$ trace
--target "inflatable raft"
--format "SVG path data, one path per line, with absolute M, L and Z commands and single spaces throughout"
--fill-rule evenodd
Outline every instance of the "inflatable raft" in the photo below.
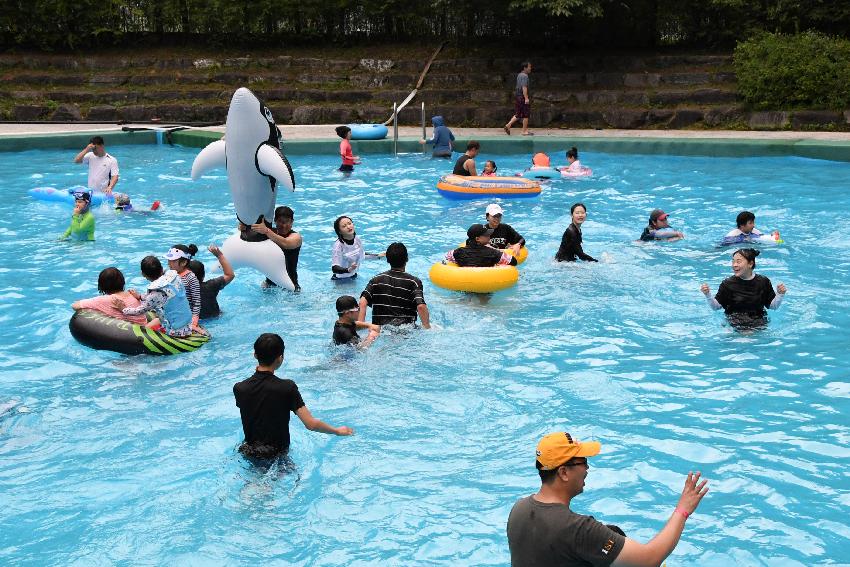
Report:
M 540 182 L 519 177 L 471 176 L 461 176 L 452 174 L 441 177 L 437 185 L 438 192 L 446 198 L 458 200 L 495 197 L 510 198 L 528 198 L 540 196 L 541 191 Z
M 80 191 L 89 192 L 88 188 L 81 186 L 77 186 L 64 189 L 59 189 L 52 187 L 37 187 L 29 190 L 28 194 L 32 197 L 38 200 L 50 202 L 56 202 L 66 204 L 73 208 L 74 204 L 74 193 Z M 111 203 L 115 200 L 113 194 L 107 195 L 101 192 L 91 192 L 91 205 L 96 207 L 105 202 Z
M 194 351 L 210 340 L 209 335 L 195 334 L 185 337 L 178 338 L 123 320 L 108 316 L 100 312 L 92 310 L 79 310 L 73 315 L 69 323 L 70 332 L 77 341 L 84 345 L 97 350 L 106 350 L 131 355 L 143 354 L 164 355 L 171 355 Z

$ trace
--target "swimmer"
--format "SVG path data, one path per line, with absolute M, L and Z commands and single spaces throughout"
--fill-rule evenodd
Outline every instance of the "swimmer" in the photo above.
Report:
M 656 209 L 651 212 L 648 225 L 643 231 L 640 237 L 640 241 L 654 241 L 658 240 L 673 241 L 684 238 L 684 234 L 671 228 L 668 221 L 668 214 L 660 209 Z
M 509 225 L 502 222 L 503 210 L 500 205 L 494 203 L 487 206 L 485 216 L 487 223 L 487 227 L 493 229 L 490 239 L 489 246 L 499 249 L 511 248 L 515 255 L 519 254 L 522 247 L 525 246 L 525 239 Z
M 214 243 L 207 248 L 217 259 L 224 274 L 206 281 L 205 276 L 205 267 L 202 262 L 192 259 L 189 263 L 189 268 L 200 283 L 200 296 L 201 302 L 199 319 L 206 319 L 219 316 L 221 312 L 217 299 L 218 293 L 236 277 L 232 266 L 220 249 Z
M 542 152 L 537 152 L 532 158 L 532 165 L 531 169 L 546 168 L 551 168 L 551 161 L 548 155 Z
M 194 243 L 187 246 L 180 244 L 175 244 L 165 255 L 169 269 L 177 272 L 184 284 L 192 315 L 192 326 L 194 330 L 201 333 L 207 332 L 198 325 L 200 317 L 201 305 L 201 288 L 199 280 L 196 276 L 189 268 L 189 263 L 199 249 Z
M 573 146 L 566 153 L 566 157 L 568 162 L 567 166 L 562 168 L 558 168 L 561 172 L 565 171 L 569 173 L 581 174 L 583 171 L 583 167 L 580 162 L 578 158 L 578 152 L 577 147 Z
M 117 160 L 106 152 L 104 140 L 101 136 L 94 136 L 90 140 L 88 145 L 74 157 L 75 163 L 84 163 L 88 165 L 89 169 L 87 187 L 93 191 L 101 191 L 106 195 L 111 194 L 119 179 L 119 170 Z
M 278 334 L 264 333 L 258 337 L 254 344 L 254 356 L 258 362 L 254 374 L 249 378 L 234 385 L 233 392 L 237 407 L 239 407 L 244 436 L 244 441 L 238 451 L 249 459 L 273 459 L 287 452 L 290 445 L 289 421 L 291 412 L 297 416 L 308 430 L 348 437 L 354 433 L 353 429 L 347 426 L 333 427 L 313 416 L 307 407 L 295 382 L 277 377 L 274 373 L 283 365 L 285 347 L 283 339 Z
M 340 126 L 335 129 L 338 136 L 343 139 L 341 140 L 339 152 L 342 159 L 342 163 L 338 170 L 349 176 L 354 170 L 354 165 L 359 165 L 359 156 L 353 155 L 352 147 L 350 142 L 351 138 L 351 129 L 347 126 Z
M 571 215 L 571 223 L 565 231 L 558 251 L 555 258 L 558 262 L 567 261 L 574 262 L 577 258 L 584 261 L 597 262 L 599 261 L 584 252 L 582 246 L 582 237 L 581 226 L 586 219 L 586 206 L 582 203 L 574 203 L 570 209 Z
M 477 176 L 475 161 L 474 158 L 480 153 L 480 143 L 474 140 L 470 140 L 467 145 L 466 152 L 457 159 L 452 172 L 454 175 L 467 176 Z
M 131 202 L 130 196 L 125 193 L 114 193 L 114 210 L 118 212 L 144 212 L 155 211 L 159 209 L 161 205 L 159 199 L 153 202 L 149 210 L 136 209 Z
M 484 165 L 481 175 L 484 176 L 496 176 L 497 168 L 496 163 L 492 160 L 487 160 Z
M 71 222 L 68 228 L 61 237 L 62 241 L 71 238 L 82 241 L 94 241 L 95 225 L 95 218 L 90 209 L 91 201 L 91 194 L 86 191 L 78 191 L 74 193 L 74 209 L 72 215 Z
M 134 288 L 128 292 L 141 302 L 138 307 L 128 307 L 119 297 L 112 300 L 114 308 L 122 310 L 124 315 L 142 315 L 152 310 L 156 317 L 145 326 L 156 331 L 162 331 L 171 336 L 182 337 L 191 335 L 193 331 L 192 326 L 192 315 L 183 282 L 175 270 L 170 270 L 164 273 L 159 259 L 154 256 L 146 256 L 141 262 L 141 272 L 146 279 L 152 282 L 149 286 L 147 293 L 140 295 Z
M 365 252 L 362 242 L 356 234 L 354 224 L 351 218 L 347 216 L 339 216 L 334 223 L 334 230 L 337 235 L 337 239 L 332 248 L 332 280 L 353 281 L 357 276 L 357 270 L 366 257 L 376 258 L 384 256 L 386 253 L 372 254 Z
M 446 255 L 446 260 L 455 263 L 461 267 L 491 267 L 499 265 L 507 265 L 516 266 L 518 261 L 515 257 L 489 246 L 491 236 L 494 232 L 492 228 L 481 224 L 473 224 L 467 231 L 466 245 L 450 251 Z
M 102 270 L 99 275 L 97 287 L 101 295 L 95 297 L 74 302 L 71 307 L 76 311 L 87 309 L 98 311 L 108 316 L 144 326 L 147 322 L 145 314 L 133 315 L 125 315 L 122 310 L 115 307 L 112 300 L 118 298 L 122 300 L 125 306 L 136 307 L 140 306 L 140 301 L 130 293 L 124 290 L 125 286 L 125 279 L 123 274 L 117 267 L 109 267 Z
M 721 245 L 730 245 L 753 242 L 763 235 L 759 230 L 755 228 L 755 217 L 753 213 L 749 211 L 743 211 L 737 215 L 736 222 L 737 228 L 730 231 L 721 241 Z
M 280 206 L 275 209 L 275 228 L 273 229 L 262 223 L 253 225 L 251 229 L 258 233 L 265 235 L 282 249 L 284 254 L 286 270 L 293 284 L 295 293 L 302 291 L 298 281 L 297 267 L 301 248 L 303 242 L 300 234 L 293 230 L 294 212 L 289 206 Z M 270 279 L 266 278 L 264 287 L 277 287 Z
M 336 299 L 336 307 L 338 318 L 334 325 L 333 340 L 335 345 L 351 345 L 361 349 L 367 348 L 380 335 L 380 326 L 375 324 L 357 320 L 360 309 L 357 299 L 347 294 Z M 368 335 L 366 339 L 361 341 L 361 337 L 357 333 L 357 328 L 368 329 Z
M 433 145 L 432 158 L 451 158 L 453 150 L 453 143 L 455 138 L 452 132 L 445 124 L 442 116 L 432 116 L 433 132 L 433 136 L 430 140 L 420 139 L 419 143 L 423 145 L 428 144 Z
M 756 265 L 755 259 L 760 253 L 757 249 L 747 248 L 738 250 L 732 254 L 732 267 L 733 275 L 722 282 L 715 296 L 711 298 L 711 290 L 707 284 L 703 283 L 700 288 L 711 308 L 717 310 L 723 308 L 731 324 L 737 328 L 755 328 L 762 327 L 767 323 L 765 309 L 778 309 L 787 290 L 783 283 L 779 283 L 775 292 L 770 280 L 764 276 L 753 273 Z

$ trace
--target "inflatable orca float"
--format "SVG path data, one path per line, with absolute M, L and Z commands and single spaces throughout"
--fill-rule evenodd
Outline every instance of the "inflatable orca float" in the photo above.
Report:
M 249 89 L 242 87 L 233 93 L 226 120 L 226 138 L 209 144 L 195 157 L 191 174 L 193 181 L 213 168 L 226 167 L 229 185 L 238 220 L 244 225 L 263 223 L 270 227 L 273 220 L 278 183 L 294 192 L 295 181 L 291 166 L 280 149 L 280 135 L 270 111 Z M 282 250 L 265 236 L 249 229 L 227 239 L 221 249 L 234 267 L 251 266 L 261 271 L 280 287 L 294 290 L 294 286 L 285 270 L 285 258 Z

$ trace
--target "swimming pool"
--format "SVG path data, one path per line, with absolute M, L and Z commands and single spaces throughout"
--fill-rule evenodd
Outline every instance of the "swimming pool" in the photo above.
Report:
M 218 298 L 226 314 L 208 325 L 215 339 L 199 351 L 174 358 L 129 357 L 82 348 L 68 334 L 71 301 L 95 295 L 99 269 L 114 264 L 139 288 L 138 261 L 149 253 L 163 254 L 171 244 L 222 242 L 235 224 L 224 172 L 193 184 L 188 177 L 195 150 L 149 146 L 113 147 L 121 165 L 120 189 L 132 193 L 136 204 L 161 199 L 166 209 L 152 216 L 98 212 L 97 241 L 91 244 L 58 243 L 71 211 L 29 199 L 26 190 L 37 185 L 69 186 L 85 181 L 85 169 L 70 163 L 74 153 L 49 151 L 0 154 L 2 185 L 0 271 L 0 495 L 0 561 L 7 564 L 135 563 L 226 564 L 256 560 L 296 565 L 436 564 L 504 565 L 510 562 L 504 528 L 512 503 L 538 489 L 533 447 L 543 434 L 559 429 L 602 441 L 602 454 L 592 460 L 585 493 L 572 504 L 646 542 L 672 512 L 687 471 L 699 469 L 710 481 L 710 490 L 666 565 L 804 565 L 844 561 L 850 553 L 848 466 L 850 446 L 847 336 L 850 259 L 850 194 L 845 190 L 850 164 L 802 159 L 658 157 L 586 153 L 580 157 L 596 173 L 592 179 L 557 181 L 538 199 L 503 201 L 505 220 L 527 238 L 531 253 L 516 288 L 493 295 L 491 302 L 434 288 L 426 278 L 429 266 L 463 239 L 469 223 L 482 221 L 486 201 L 452 202 L 439 197 L 433 185 L 450 164 L 417 156 L 367 157 L 351 179 L 342 180 L 334 170 L 339 158 L 293 156 L 298 190 L 277 200 L 295 209 L 295 227 L 304 237 L 299 273 L 303 294 L 261 290 L 261 276 L 245 269 Z M 333 218 L 349 213 L 369 251 L 401 239 L 411 252 L 410 272 L 420 277 L 437 331 L 382 336 L 368 352 L 349 357 L 329 347 L 336 296 L 360 293 L 367 277 L 385 269 L 383 260 L 367 261 L 357 285 L 338 288 L 328 278 Z M 281 374 L 296 380 L 312 413 L 334 425 L 351 425 L 358 433 L 349 439 L 310 433 L 293 420 L 290 470 L 253 470 L 235 451 L 243 433 L 230 388 L 253 372 L 251 344 L 265 330 L 283 334 L 288 349 Z M 707 306 L 697 287 L 705 280 L 714 288 L 729 274 L 730 250 L 713 247 L 743 208 L 756 212 L 758 227 L 780 230 L 786 243 L 759 256 L 757 270 L 790 290 L 765 332 L 736 334 Z M 569 205 L 586 202 L 585 250 L 604 262 L 559 266 L 551 261 L 569 217 Z M 687 239 L 664 246 L 635 243 L 651 208 L 662 207 Z M 496 156 L 500 172 L 521 171 L 529 156 Z

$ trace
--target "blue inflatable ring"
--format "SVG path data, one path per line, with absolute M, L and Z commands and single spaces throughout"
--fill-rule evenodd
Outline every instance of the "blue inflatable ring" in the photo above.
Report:
M 349 124 L 348 126 L 352 132 L 352 140 L 375 140 L 384 139 L 388 133 L 388 127 L 382 124 Z

